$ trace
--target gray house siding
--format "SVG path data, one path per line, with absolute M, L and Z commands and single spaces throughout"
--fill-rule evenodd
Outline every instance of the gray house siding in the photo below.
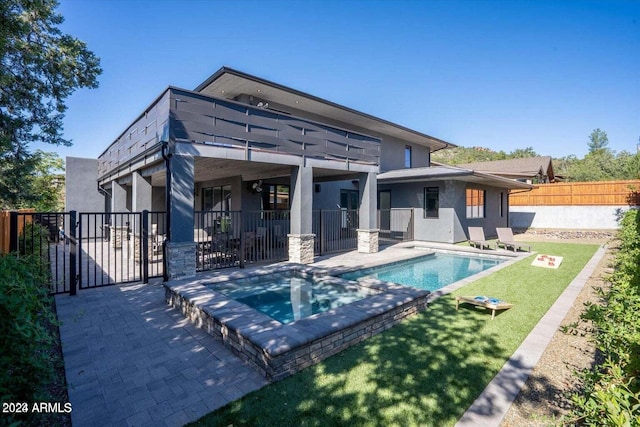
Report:
M 400 169 L 405 167 L 405 146 L 411 146 L 412 150 L 412 167 L 426 167 L 430 166 L 430 149 L 428 147 L 398 139 L 371 129 L 362 128 L 349 123 L 342 122 L 290 106 L 276 103 L 269 101 L 270 108 L 289 113 L 299 117 L 320 122 L 332 126 L 351 129 L 355 132 L 359 132 L 382 139 L 382 143 L 380 147 L 380 172 L 396 169 Z M 249 102 L 248 96 L 242 96 L 238 99 L 244 102 Z M 256 98 L 251 101 L 254 104 L 260 101 Z
M 66 157 L 66 174 L 67 178 L 66 182 L 65 205 L 66 211 L 75 210 L 78 212 L 100 212 L 105 210 L 105 197 L 98 190 L 97 178 L 98 176 L 98 160 L 72 157 Z
M 483 226 L 486 236 L 495 236 L 495 227 L 507 227 L 507 195 L 506 190 L 490 187 L 473 185 L 460 181 L 447 180 L 379 185 L 379 191 L 391 190 L 391 208 L 414 208 L 414 236 L 415 240 L 451 243 L 457 243 L 467 240 L 467 227 L 472 226 Z M 485 213 L 484 218 L 467 218 L 466 211 L 466 187 L 485 189 Z M 424 203 L 424 187 L 439 187 L 439 207 L 438 218 L 425 218 L 423 209 Z M 501 191 L 503 195 L 502 200 L 503 205 L 502 212 L 504 216 L 500 216 Z
M 384 137 L 381 147 L 381 157 L 380 172 L 397 169 L 401 169 L 405 167 L 405 147 L 410 146 L 412 151 L 411 156 L 412 157 L 411 166 L 413 168 L 430 166 L 430 148 L 389 137 Z
M 473 188 L 481 188 L 485 189 L 485 214 L 484 218 L 477 218 L 465 219 L 464 226 L 465 230 L 470 226 L 474 226 L 483 227 L 486 238 L 496 237 L 496 227 L 508 227 L 508 190 L 492 187 L 488 187 L 470 186 Z M 502 209 L 499 207 L 502 201 Z
M 341 181 L 329 181 L 316 183 L 314 186 L 313 203 L 313 210 L 337 210 L 340 203 L 340 196 L 341 190 L 359 191 L 359 186 L 355 180 L 345 180 Z

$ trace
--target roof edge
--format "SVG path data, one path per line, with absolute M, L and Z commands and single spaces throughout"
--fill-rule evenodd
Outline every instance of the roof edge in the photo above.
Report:
M 193 90 L 198 93 L 223 75 L 228 73 L 233 75 L 253 81 L 257 83 L 268 85 L 280 90 L 286 91 L 298 96 L 305 97 L 328 105 L 334 108 L 365 117 L 371 120 L 377 121 L 415 135 L 419 137 L 428 139 L 445 146 L 437 149 L 457 147 L 457 145 L 407 127 L 354 109 L 299 90 L 252 75 L 232 68 L 227 66 L 223 66 Z

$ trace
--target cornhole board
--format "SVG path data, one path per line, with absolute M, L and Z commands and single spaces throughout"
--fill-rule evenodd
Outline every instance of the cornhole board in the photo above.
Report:
M 505 310 L 513 307 L 513 304 L 494 298 L 483 296 L 456 296 L 456 310 L 458 310 L 460 302 L 471 304 L 476 306 L 480 306 L 492 310 L 492 321 L 495 317 L 496 310 Z
M 533 266 L 548 268 L 557 269 L 560 265 L 562 263 L 563 257 L 548 255 L 540 254 L 542 255 L 537 255 L 531 264 Z

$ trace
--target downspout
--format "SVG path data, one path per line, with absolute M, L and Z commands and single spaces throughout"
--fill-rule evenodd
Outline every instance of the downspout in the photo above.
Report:
M 97 191 L 102 195 L 105 197 L 105 201 L 104 206 L 106 212 L 110 212 L 111 210 L 111 193 L 110 193 L 99 184 L 97 186 Z M 107 214 L 105 219 L 106 223 L 110 223 L 110 216 L 111 215 Z M 107 199 L 109 202 L 108 208 L 107 205 Z
M 166 214 L 165 227 L 165 238 L 162 243 L 163 259 L 163 281 L 168 281 L 169 279 L 167 257 L 167 250 L 166 246 L 168 241 L 171 241 L 171 195 L 172 181 L 171 164 L 170 159 L 172 155 L 169 151 L 168 142 L 164 141 L 163 140 L 161 150 L 162 156 L 165 162 L 165 210 Z
M 430 149 L 429 154 L 429 167 L 431 167 L 431 166 L 432 160 L 431 162 L 432 157 L 432 153 L 434 153 L 441 150 L 446 149 L 450 147 L 450 144 L 446 142 L 445 141 L 445 146 L 434 150 L 432 152 Z
M 533 190 L 533 188 L 528 188 L 530 189 L 523 189 L 520 191 L 513 191 L 513 189 L 508 189 L 507 198 L 507 224 L 509 227 L 511 226 L 510 221 L 510 204 L 509 195 L 512 194 L 516 194 L 520 193 L 529 192 Z

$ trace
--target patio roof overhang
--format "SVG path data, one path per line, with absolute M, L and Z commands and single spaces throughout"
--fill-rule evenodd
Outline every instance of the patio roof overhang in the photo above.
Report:
M 446 180 L 452 180 L 480 184 L 512 190 L 529 190 L 533 189 L 533 185 L 486 173 L 449 166 L 430 166 L 432 167 L 391 170 L 377 175 L 378 183 L 385 184 L 415 182 L 424 182 Z
M 213 96 L 231 99 L 243 95 L 252 96 L 308 113 L 343 123 L 343 127 L 351 128 L 355 126 L 366 132 L 372 132 L 397 138 L 404 141 L 411 142 L 428 147 L 433 151 L 456 146 L 443 140 L 338 104 L 276 83 L 241 72 L 228 67 L 223 67 L 197 87 L 194 91 Z

